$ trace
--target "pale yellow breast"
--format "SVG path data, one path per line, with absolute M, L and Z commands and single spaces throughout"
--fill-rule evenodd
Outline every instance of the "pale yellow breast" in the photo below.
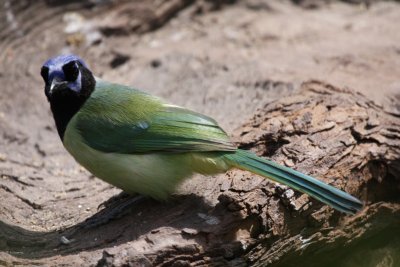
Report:
M 190 177 L 193 172 L 193 155 L 188 153 L 182 154 L 132 154 L 104 153 L 94 149 L 85 144 L 80 135 L 75 129 L 75 121 L 73 117 L 68 126 L 65 133 L 63 142 L 66 149 L 75 159 L 78 162 L 95 176 L 125 191 L 132 193 L 138 193 L 150 196 L 156 199 L 166 199 L 176 188 L 179 183 L 186 177 Z

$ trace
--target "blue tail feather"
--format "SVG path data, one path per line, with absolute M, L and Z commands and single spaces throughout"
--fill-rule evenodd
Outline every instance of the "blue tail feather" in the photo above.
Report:
M 289 168 L 259 157 L 251 152 L 242 150 L 238 150 L 233 154 L 226 155 L 227 160 L 234 166 L 241 169 L 247 170 L 286 185 L 292 188 L 307 194 L 336 209 L 344 213 L 353 214 L 362 209 L 363 205 L 361 201 L 347 193 L 316 179 Z

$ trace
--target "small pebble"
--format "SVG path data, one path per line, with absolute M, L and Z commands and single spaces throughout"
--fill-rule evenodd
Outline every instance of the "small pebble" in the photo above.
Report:
M 190 235 L 194 235 L 198 234 L 198 231 L 196 229 L 188 228 L 183 228 L 182 230 L 182 234 L 183 233 Z
M 60 241 L 63 245 L 69 245 L 72 241 L 68 239 L 64 236 L 61 236 Z

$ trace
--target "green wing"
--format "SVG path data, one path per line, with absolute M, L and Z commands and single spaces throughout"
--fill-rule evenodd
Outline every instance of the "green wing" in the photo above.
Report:
M 161 152 L 169 153 L 203 151 L 233 151 L 237 148 L 230 142 L 228 136 L 217 124 L 213 119 L 198 113 L 180 107 L 164 104 L 158 99 L 142 92 L 128 87 L 97 81 L 96 89 L 78 113 L 76 119 L 76 127 L 86 144 L 95 149 L 105 152 L 125 153 L 129 154 L 138 153 Z

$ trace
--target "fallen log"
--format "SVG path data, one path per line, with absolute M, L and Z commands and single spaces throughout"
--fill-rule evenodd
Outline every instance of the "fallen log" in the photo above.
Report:
M 113 205 L 106 207 L 87 220 L 67 228 L 45 233 L 32 232 L 6 223 L 0 225 L 0 244 L 2 263 L 41 264 L 78 264 L 90 262 L 97 266 L 362 266 L 396 266 L 400 261 L 400 119 L 360 94 L 350 90 L 338 88 L 318 81 L 310 81 L 303 84 L 300 90 L 290 96 L 268 104 L 258 111 L 251 120 L 237 130 L 235 136 L 240 147 L 251 150 L 260 155 L 323 180 L 360 198 L 365 202 L 365 209 L 357 215 L 346 216 L 302 194 L 247 172 L 234 170 L 217 177 L 195 179 L 189 187 L 202 189 L 199 195 L 181 195 L 169 203 L 161 203 L 148 199 L 134 206 L 132 213 L 97 227 L 87 227 L 90 219 L 103 217 L 112 210 Z

